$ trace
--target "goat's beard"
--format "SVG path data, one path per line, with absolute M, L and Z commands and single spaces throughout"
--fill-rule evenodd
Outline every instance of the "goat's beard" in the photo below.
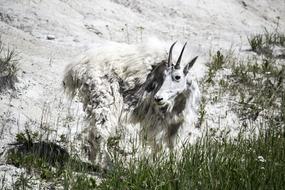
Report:
M 166 105 L 162 106 L 159 107 L 160 111 L 164 114 L 168 111 L 168 107 L 169 107 L 167 103 Z
M 135 107 L 133 107 L 132 116 L 134 122 L 140 122 L 148 118 L 149 117 L 152 119 L 156 118 L 158 120 L 163 119 L 163 115 L 165 115 L 168 107 L 167 105 L 165 106 L 161 106 L 157 105 L 154 101 L 154 99 L 151 95 L 147 94 L 144 94 L 140 99 Z
M 165 104 L 161 105 L 155 105 L 157 109 L 157 113 L 163 117 L 165 117 L 167 114 L 172 112 L 173 106 L 173 101 L 167 101 Z
M 180 114 L 185 108 L 187 93 L 183 92 L 176 96 L 171 98 L 164 103 L 166 104 L 160 105 L 155 102 L 153 94 L 148 93 L 144 92 L 140 97 L 136 105 L 133 107 L 132 112 L 132 120 L 135 122 L 139 122 L 145 119 L 148 119 L 144 117 L 149 117 L 153 118 L 154 117 L 158 120 L 165 120 L 165 118 L 170 118 L 174 115 Z
M 156 105 L 157 109 L 158 107 L 158 112 L 161 112 L 162 114 L 171 113 L 173 111 L 173 107 L 175 103 L 175 98 L 172 98 L 166 101 L 165 102 L 165 103 L 161 105 L 157 104 Z

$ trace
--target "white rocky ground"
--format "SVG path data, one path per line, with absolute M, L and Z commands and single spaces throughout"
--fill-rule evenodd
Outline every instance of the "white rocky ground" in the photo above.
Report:
M 70 104 L 66 98 L 61 85 L 65 67 L 79 54 L 92 47 L 98 47 L 108 41 L 112 41 L 128 43 L 140 43 L 153 36 L 162 40 L 172 42 L 178 40 L 183 42 L 188 40 L 190 51 L 194 55 L 199 55 L 199 61 L 193 73 L 200 80 L 205 73 L 205 64 L 209 59 L 209 51 L 221 49 L 232 49 L 242 53 L 249 48 L 247 37 L 252 34 L 262 32 L 264 28 L 273 29 L 279 20 L 280 31 L 285 31 L 285 0 L 279 0 L 182 0 L 77 0 L 0 0 L 0 34 L 5 46 L 17 49 L 20 69 L 18 75 L 19 81 L 15 92 L 8 92 L 0 94 L 0 152 L 4 151 L 9 143 L 13 142 L 16 134 L 26 128 L 49 135 L 48 130 L 56 130 L 51 134 L 58 137 L 63 133 L 68 139 L 74 137 L 81 129 L 84 114 L 79 104 Z M 235 115 L 228 110 L 227 103 L 208 105 L 206 122 L 211 127 L 229 126 L 235 128 L 237 120 Z M 22 171 L 6 166 L 0 168 L 0 179 L 6 174 L 11 176 Z

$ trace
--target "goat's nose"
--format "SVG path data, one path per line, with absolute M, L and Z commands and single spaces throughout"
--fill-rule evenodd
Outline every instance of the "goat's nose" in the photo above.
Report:
M 164 99 L 161 97 L 155 97 L 155 101 L 158 103 L 162 101 Z

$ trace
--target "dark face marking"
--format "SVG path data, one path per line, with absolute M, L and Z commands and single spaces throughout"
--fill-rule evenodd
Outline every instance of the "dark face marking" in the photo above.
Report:
M 138 79 L 135 79 L 135 85 L 133 88 L 129 88 L 129 85 L 123 80 L 119 78 L 118 79 L 119 84 L 120 88 L 120 93 L 123 97 L 124 102 L 131 106 L 133 106 L 137 105 L 140 99 L 144 92 L 150 93 L 153 95 L 158 91 L 162 84 L 164 79 L 164 71 L 166 68 L 166 63 L 167 62 L 163 61 L 160 63 L 156 65 L 158 66 L 153 67 L 152 71 L 148 74 L 146 81 L 142 84 L 140 83 Z

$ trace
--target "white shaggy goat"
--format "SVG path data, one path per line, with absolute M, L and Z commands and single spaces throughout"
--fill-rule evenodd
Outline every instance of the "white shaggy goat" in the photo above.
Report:
M 68 66 L 64 79 L 64 87 L 72 95 L 78 95 L 84 106 L 88 119 L 90 123 L 88 141 L 90 147 L 89 158 L 98 162 L 106 161 L 106 157 L 110 151 L 110 146 L 117 145 L 120 150 L 129 151 L 137 145 L 132 144 L 138 142 L 149 147 L 153 151 L 164 150 L 170 148 L 180 147 L 191 138 L 191 131 L 195 130 L 195 122 L 197 118 L 197 110 L 199 106 L 200 96 L 200 92 L 197 83 L 189 77 L 188 72 L 195 62 L 197 58 L 197 56 L 184 66 L 181 65 L 181 59 L 186 43 L 184 46 L 175 64 L 172 59 L 172 50 L 175 44 L 175 42 L 168 51 L 161 45 L 139 45 L 113 44 L 88 52 L 76 62 Z M 114 143 L 114 138 L 119 143 Z

